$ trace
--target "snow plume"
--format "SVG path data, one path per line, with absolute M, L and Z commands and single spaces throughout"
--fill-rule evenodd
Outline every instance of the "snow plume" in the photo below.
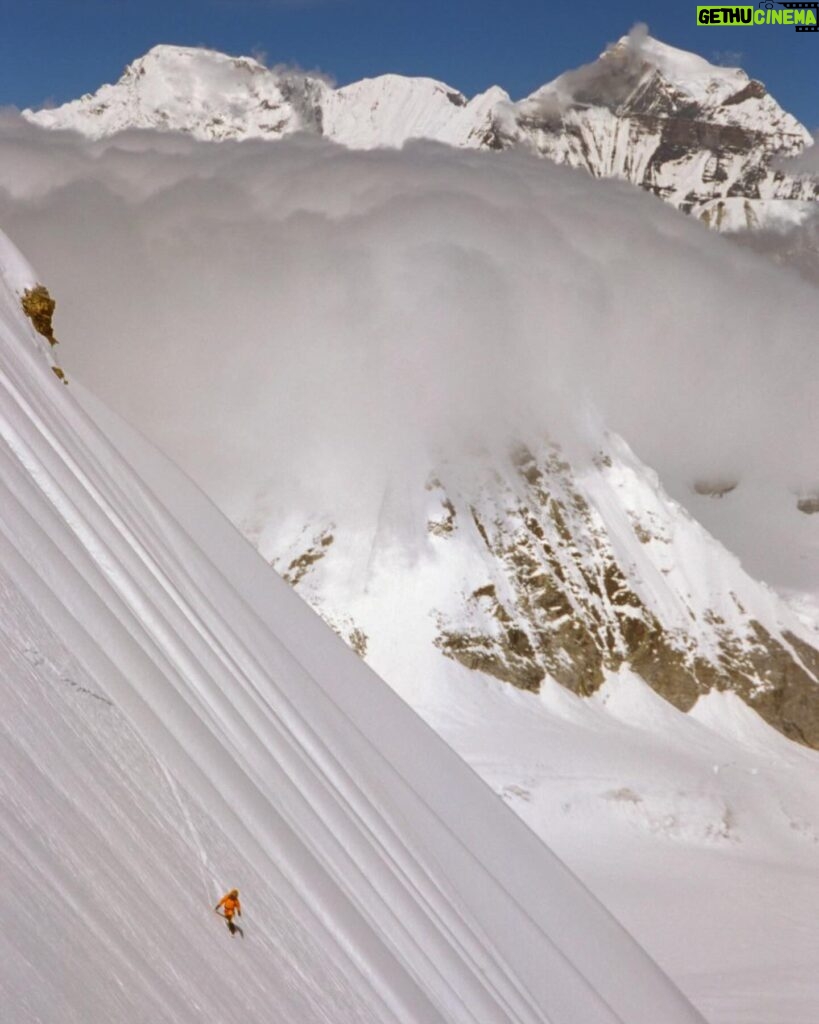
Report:
M 525 112 L 549 121 L 562 115 L 572 106 L 590 104 L 615 109 L 632 92 L 644 70 L 644 50 L 649 36 L 646 24 L 638 23 L 619 42 L 609 44 L 601 58 L 566 72 L 536 92 L 524 105 Z
M 484 154 L 419 143 L 398 151 L 352 152 L 307 136 L 274 143 L 204 144 L 182 136 L 131 132 L 98 142 L 38 129 L 6 116 L 0 127 L 0 221 L 35 263 L 57 301 L 57 327 L 68 377 L 87 383 L 169 452 L 238 520 L 273 480 L 280 508 L 340 509 L 353 493 L 362 501 L 382 494 L 389 478 L 421 479 L 438 457 L 542 434 L 592 449 L 600 423 L 623 434 L 675 492 L 686 495 L 694 480 L 735 479 L 789 492 L 819 482 L 816 447 L 804 442 L 819 435 L 815 290 L 625 184 L 598 181 L 519 153 Z
M 337 88 L 337 82 L 333 75 L 318 68 L 304 68 L 297 64 L 278 62 L 272 64 L 268 62 L 267 54 L 263 51 L 255 51 L 253 57 L 275 74 L 295 80 L 320 81 L 332 89 Z M 327 2 L 327 0 L 320 0 L 320 2 Z
M 797 156 L 780 160 L 778 166 L 787 173 L 793 175 L 803 175 L 807 177 L 819 177 L 819 131 L 814 131 L 812 142 Z
M 631 29 L 626 38 L 630 52 L 636 58 L 641 59 L 643 50 L 650 34 L 648 25 L 643 22 L 637 22 Z

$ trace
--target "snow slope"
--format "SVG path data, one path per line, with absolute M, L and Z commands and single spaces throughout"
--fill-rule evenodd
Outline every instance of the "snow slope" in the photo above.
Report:
M 2 831 L 6 920 L 28 907 L 32 923 L 3 933 L 3 1001 L 17 1019 L 194 1021 L 218 1007 L 220 1020 L 358 1021 L 693 1022 L 702 1019 L 593 897 L 443 743 L 340 642 L 173 468 L 108 418 L 106 438 L 56 379 L 19 309 L 16 288 L 28 273 L 3 244 L 6 262 L 0 294 L 0 488 L 0 539 L 4 605 L 2 644 L 4 807 Z M 245 946 L 232 945 L 205 903 L 231 883 L 244 890 L 248 935 Z M 134 469 L 110 443 L 112 436 L 131 452 Z
M 630 929 L 714 1024 L 814 1024 L 819 997 L 819 983 L 814 966 L 819 952 L 819 872 L 817 868 L 819 756 L 775 735 L 747 707 L 727 693 L 704 697 L 688 716 L 676 711 L 627 671 L 611 677 L 598 698 L 583 701 L 552 683 L 537 697 L 495 684 L 472 683 L 458 690 L 458 702 L 430 709 L 430 719 L 518 814 L 528 821 Z

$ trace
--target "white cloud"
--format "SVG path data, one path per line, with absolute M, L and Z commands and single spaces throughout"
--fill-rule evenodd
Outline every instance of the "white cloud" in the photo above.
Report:
M 745 54 L 741 51 L 729 49 L 727 50 L 717 50 L 712 53 L 710 59 L 712 63 L 718 66 L 729 68 L 742 68 L 746 62 Z
M 382 489 L 390 474 L 424 473 L 438 454 L 544 431 L 575 445 L 600 418 L 621 432 L 681 496 L 692 479 L 735 476 L 770 493 L 819 483 L 818 357 L 819 293 L 627 185 L 597 181 L 519 153 L 483 154 L 418 143 L 398 152 L 349 152 L 317 139 L 214 145 L 176 136 L 134 132 L 94 144 L 69 134 L 49 134 L 8 116 L 0 124 L 0 223 L 38 268 L 58 300 L 57 324 L 64 366 L 151 436 L 238 519 L 259 486 L 275 480 L 281 507 L 335 506 Z M 748 544 L 764 545 L 777 508 L 761 511 Z

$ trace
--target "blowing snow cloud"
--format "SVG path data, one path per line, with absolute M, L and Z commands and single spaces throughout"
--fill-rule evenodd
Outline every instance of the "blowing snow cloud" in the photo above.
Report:
M 35 128 L 8 114 L 0 124 L 0 223 L 32 260 L 57 298 L 61 358 L 70 376 L 87 384 L 179 461 L 232 516 L 240 517 L 260 485 L 275 481 L 284 502 L 344 503 L 352 488 L 380 488 L 391 474 L 426 473 L 438 457 L 538 433 L 591 448 L 600 423 L 619 432 L 678 491 L 699 478 L 740 478 L 791 491 L 819 485 L 815 440 L 819 423 L 817 351 L 812 333 L 819 318 L 819 293 L 750 253 L 739 250 L 630 186 L 598 181 L 519 153 L 483 154 L 418 142 L 398 151 L 348 151 L 317 139 L 213 145 L 177 136 L 133 132 L 97 142 Z

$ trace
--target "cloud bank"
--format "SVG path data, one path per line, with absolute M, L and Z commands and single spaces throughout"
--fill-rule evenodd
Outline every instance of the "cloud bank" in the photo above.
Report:
M 97 142 L 36 129 L 9 114 L 0 119 L 0 223 L 36 266 L 58 301 L 57 328 L 64 367 L 155 440 L 235 518 L 241 520 L 262 490 L 278 494 L 278 509 L 334 508 L 378 494 L 390 479 L 425 474 L 438 458 L 546 433 L 573 447 L 591 449 L 601 422 L 622 434 L 677 495 L 689 494 L 693 480 L 739 478 L 751 492 L 786 494 L 819 485 L 819 351 L 815 339 L 819 292 L 626 185 L 602 182 L 519 153 L 483 154 L 418 143 L 399 151 L 350 152 L 318 139 L 211 144 L 171 135 L 132 133 Z M 775 543 L 764 532 L 778 511 L 758 507 L 748 546 Z

